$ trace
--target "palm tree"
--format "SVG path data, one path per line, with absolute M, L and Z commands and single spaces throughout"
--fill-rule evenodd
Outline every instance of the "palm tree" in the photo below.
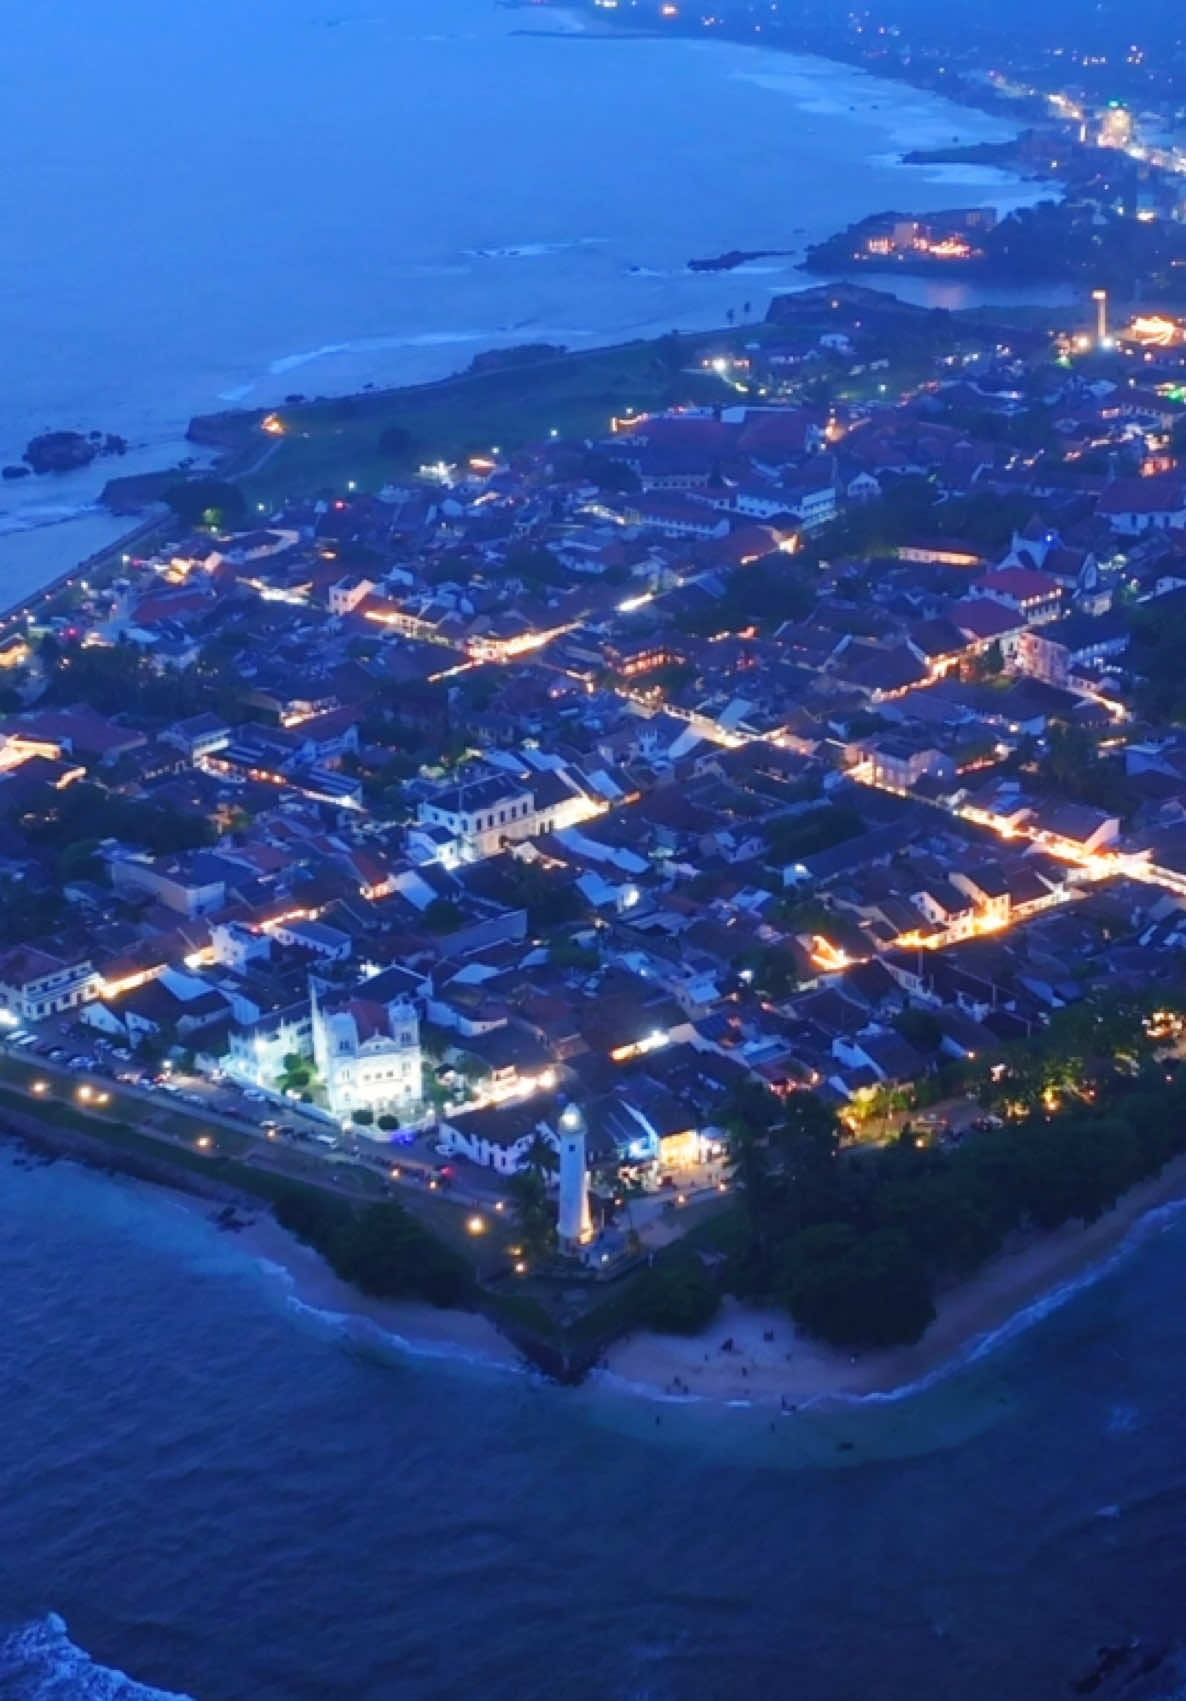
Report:
M 542 1183 L 546 1184 L 549 1178 L 557 1173 L 559 1166 L 559 1158 L 555 1148 L 542 1134 L 537 1131 L 525 1156 L 521 1168 L 537 1176 Z
M 520 1169 L 511 1177 L 508 1188 L 514 1204 L 515 1220 L 519 1236 L 526 1254 L 535 1261 L 549 1257 L 554 1253 L 556 1245 L 556 1220 L 542 1175 L 536 1170 L 524 1167 Z

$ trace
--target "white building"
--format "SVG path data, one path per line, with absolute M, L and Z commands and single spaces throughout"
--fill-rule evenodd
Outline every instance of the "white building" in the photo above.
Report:
M 585 1120 L 576 1104 L 568 1104 L 560 1115 L 559 1152 L 558 1236 L 563 1249 L 574 1251 L 590 1242 L 593 1236 L 589 1197 Z
M 227 1071 L 236 1078 L 264 1091 L 274 1091 L 278 1080 L 284 1072 L 286 1058 L 292 1056 L 310 1057 L 312 1050 L 312 1026 L 309 1002 L 302 1001 L 294 1005 L 266 1013 L 231 1028 L 228 1051 L 224 1061 Z
M 59 957 L 38 946 L 22 944 L 0 956 L 0 1005 L 22 1021 L 34 1021 L 75 1008 L 98 995 L 103 980 L 87 957 Z
M 530 787 L 508 774 L 500 774 L 444 789 L 419 804 L 418 820 L 426 826 L 444 828 L 450 836 L 449 853 L 441 857 L 443 861 L 473 861 L 497 854 L 505 840 L 522 840 L 539 831 L 534 796 Z
M 418 1015 L 411 1001 L 401 993 L 388 1001 L 368 995 L 365 982 L 351 996 L 324 1001 L 326 995 L 311 992 L 313 1057 L 330 1113 L 345 1122 L 358 1110 L 403 1115 L 420 1104 L 422 1096 L 422 1065 Z
M 498 854 L 506 844 L 565 829 L 588 819 L 605 807 L 600 800 L 590 796 L 560 767 L 539 767 L 529 775 L 505 770 L 443 788 L 418 805 L 419 832 L 414 842 L 421 852 L 432 851 L 423 860 L 439 861 L 448 866 L 479 860 Z

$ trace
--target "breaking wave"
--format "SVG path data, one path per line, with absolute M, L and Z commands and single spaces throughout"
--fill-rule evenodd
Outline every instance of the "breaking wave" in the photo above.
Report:
M 193 1701 L 179 1692 L 163 1690 L 138 1682 L 118 1669 L 98 1665 L 86 1651 L 71 1641 L 64 1618 L 52 1611 L 42 1618 L 32 1621 L 0 1639 L 0 1694 L 12 1701 Z
M 78 519 L 96 515 L 107 515 L 107 510 L 94 503 L 80 504 L 38 504 L 7 512 L 0 510 L 0 535 L 8 535 L 62 524 Z

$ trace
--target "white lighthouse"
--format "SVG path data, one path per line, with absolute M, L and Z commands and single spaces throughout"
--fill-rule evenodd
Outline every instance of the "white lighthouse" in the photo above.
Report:
M 585 1120 L 576 1104 L 568 1104 L 560 1115 L 558 1235 L 562 1250 L 571 1251 L 589 1243 L 593 1236 L 589 1204 Z

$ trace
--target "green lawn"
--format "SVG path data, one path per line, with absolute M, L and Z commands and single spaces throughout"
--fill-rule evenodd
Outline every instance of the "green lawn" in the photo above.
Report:
M 325 485 L 343 489 L 353 480 L 360 490 L 373 490 L 422 464 L 498 449 L 509 451 L 547 438 L 552 430 L 563 436 L 605 435 L 612 415 L 657 408 L 674 402 L 727 403 L 736 395 L 714 375 L 682 370 L 652 342 L 638 342 L 414 387 L 276 409 L 286 433 L 264 465 L 241 481 L 248 500 L 269 507 L 288 495 L 305 495 Z M 710 333 L 680 337 L 680 352 L 686 361 L 707 343 L 738 346 L 757 334 L 752 325 L 715 336 Z M 413 442 L 403 455 L 384 455 L 378 450 L 379 438 L 392 426 L 408 432 Z

